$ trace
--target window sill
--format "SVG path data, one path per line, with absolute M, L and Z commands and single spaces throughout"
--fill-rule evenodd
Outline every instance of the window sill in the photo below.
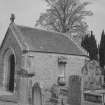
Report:
M 18 99 L 14 93 L 9 92 L 5 90 L 0 89 L 0 101 L 10 102 L 17 103 L 18 101 Z

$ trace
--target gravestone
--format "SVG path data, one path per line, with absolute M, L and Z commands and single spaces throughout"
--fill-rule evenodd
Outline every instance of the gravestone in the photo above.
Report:
M 81 77 L 77 75 L 73 75 L 69 77 L 69 81 L 68 92 L 68 104 L 71 105 L 81 105 Z
M 28 105 L 28 91 L 27 82 L 27 78 L 23 77 L 21 77 L 20 83 L 19 87 L 20 85 L 19 90 L 20 88 L 19 93 L 19 99 L 21 104 L 24 105 Z
M 41 90 L 38 83 L 37 84 L 36 82 L 32 88 L 32 105 L 42 105 L 42 101 Z

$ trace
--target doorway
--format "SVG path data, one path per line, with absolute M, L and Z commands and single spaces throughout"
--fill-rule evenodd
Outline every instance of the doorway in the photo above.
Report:
M 9 65 L 8 64 L 9 68 L 9 75 L 8 88 L 7 86 L 8 91 L 13 92 L 14 90 L 14 86 L 15 72 L 15 58 L 13 54 L 9 56 L 9 63 L 8 61 Z

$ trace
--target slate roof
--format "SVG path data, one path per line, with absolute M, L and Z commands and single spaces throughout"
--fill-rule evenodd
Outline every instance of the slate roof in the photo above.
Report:
M 33 28 L 24 26 L 17 25 L 12 23 L 11 28 L 12 26 L 13 32 L 14 30 L 16 34 L 19 39 L 20 40 L 21 40 L 20 42 L 24 44 L 24 43 L 28 46 L 28 50 L 31 51 L 43 52 L 56 53 L 66 54 L 73 55 L 82 56 L 86 55 L 82 50 L 82 49 L 77 46 L 75 42 L 67 37 L 63 34 L 56 32 L 52 32 L 40 29 Z

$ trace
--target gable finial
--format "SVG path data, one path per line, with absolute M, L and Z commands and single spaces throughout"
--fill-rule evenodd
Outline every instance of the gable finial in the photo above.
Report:
M 10 19 L 11 23 L 13 23 L 15 19 L 15 15 L 13 14 L 12 13 Z

